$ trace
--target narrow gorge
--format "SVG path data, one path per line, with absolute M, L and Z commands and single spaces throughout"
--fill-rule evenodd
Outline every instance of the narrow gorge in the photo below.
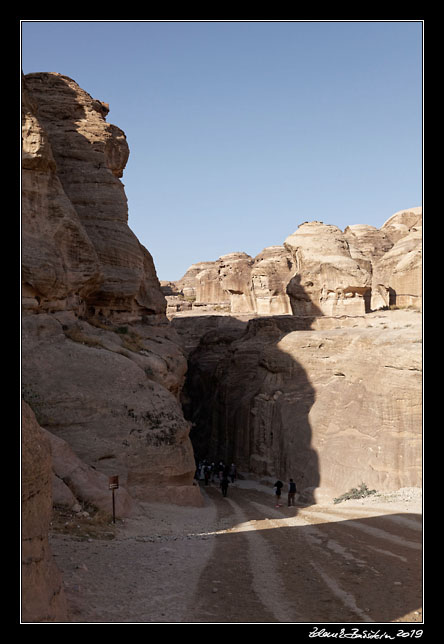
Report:
M 22 78 L 22 342 L 21 346 L 22 422 L 22 619 L 26 622 L 64 622 L 69 614 L 61 574 L 52 556 L 49 537 L 53 506 L 110 512 L 109 476 L 119 476 L 116 513 L 119 520 L 136 516 L 145 502 L 204 508 L 206 501 L 194 474 L 198 459 L 233 461 L 241 475 L 271 486 L 276 478 L 296 480 L 301 503 L 311 506 L 337 496 L 362 483 L 387 494 L 403 488 L 422 487 L 422 209 L 415 207 L 395 213 L 380 229 L 354 224 L 343 230 L 320 221 L 304 222 L 279 245 L 265 248 L 256 258 L 237 251 L 211 262 L 196 263 L 177 282 L 159 282 L 152 256 L 128 226 L 128 206 L 122 179 L 130 151 L 123 131 L 106 121 L 110 107 L 81 89 L 74 80 L 58 73 L 32 73 Z

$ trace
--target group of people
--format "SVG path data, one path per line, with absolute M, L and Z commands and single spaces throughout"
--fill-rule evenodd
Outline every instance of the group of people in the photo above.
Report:
M 297 491 L 295 481 L 290 477 L 288 485 L 288 494 L 287 498 L 288 502 L 288 507 L 295 505 L 295 496 Z M 282 489 L 284 487 L 284 483 L 279 480 L 278 479 L 273 487 L 277 489 L 275 493 L 276 497 L 276 507 L 282 507 L 281 499 Z
M 219 483 L 223 496 L 227 496 L 229 482 L 234 483 L 237 473 L 235 464 L 231 462 L 231 465 L 226 464 L 221 460 L 217 463 L 208 461 L 207 459 L 204 459 L 198 463 L 195 476 L 196 480 L 203 480 L 206 486 L 210 483 Z
M 225 464 L 222 459 L 217 462 L 210 462 L 207 458 L 199 461 L 196 468 L 195 477 L 196 481 L 204 481 L 205 486 L 211 483 L 219 484 L 223 496 L 226 497 L 227 495 L 229 483 L 233 483 L 236 479 L 237 473 L 235 464 L 231 462 L 231 465 Z M 288 507 L 295 505 L 295 498 L 297 490 L 294 480 L 290 477 L 288 485 L 287 496 Z M 278 479 L 272 488 L 276 488 L 276 507 L 282 507 L 281 501 L 282 491 L 284 483 Z

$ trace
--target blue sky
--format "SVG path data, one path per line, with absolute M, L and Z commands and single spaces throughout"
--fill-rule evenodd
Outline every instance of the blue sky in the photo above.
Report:
M 107 120 L 125 130 L 131 154 L 122 179 L 128 200 L 129 226 L 152 254 L 160 280 L 178 280 L 194 262 L 214 260 L 228 252 L 243 251 L 255 257 L 266 246 L 281 244 L 304 221 L 318 220 L 344 229 L 347 225 L 364 223 L 379 227 L 397 210 L 422 205 L 422 22 L 410 21 L 103 21 L 25 21 L 21 23 L 22 72 L 55 71 L 71 77 L 92 96 L 110 104 Z

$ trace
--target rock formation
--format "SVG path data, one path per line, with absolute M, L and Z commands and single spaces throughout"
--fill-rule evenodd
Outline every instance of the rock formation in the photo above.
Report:
M 52 489 L 51 482 L 52 472 L 50 443 L 43 430 L 38 424 L 30 407 L 23 401 L 22 406 L 22 465 L 21 470 L 22 522 L 22 574 L 21 578 L 22 600 L 22 621 L 27 622 L 55 622 L 67 620 L 67 607 L 62 582 L 62 577 L 53 560 L 48 538 L 48 532 L 52 514 Z
M 152 259 L 128 227 L 126 198 L 120 179 L 129 153 L 122 131 L 106 122 L 107 106 L 88 95 L 72 80 L 59 74 L 48 73 L 27 75 L 23 82 L 22 260 L 23 300 L 22 376 L 23 396 L 36 414 L 39 424 L 66 443 L 72 451 L 72 459 L 59 459 L 57 477 L 69 482 L 78 500 L 100 504 L 104 490 L 94 496 L 91 475 L 102 473 L 100 488 L 108 475 L 121 475 L 121 502 L 128 494 L 135 498 L 167 497 L 184 502 L 199 502 L 198 489 L 192 486 L 194 462 L 188 423 L 184 420 L 178 398 L 186 370 L 186 361 L 165 315 L 166 301 L 160 290 Z M 73 482 L 72 471 L 91 480 L 86 488 Z M 129 502 L 119 504 L 122 513 L 128 511 Z
M 230 253 L 213 262 L 194 264 L 180 281 L 159 284 L 152 258 L 129 228 L 126 197 L 121 179 L 129 153 L 124 132 L 107 122 L 108 105 L 93 98 L 70 78 L 52 72 L 24 76 L 22 95 L 23 155 L 22 186 L 22 331 L 23 461 L 22 465 L 23 617 L 25 621 L 64 621 L 66 610 L 60 576 L 52 561 L 47 536 L 52 502 L 68 506 L 88 504 L 106 511 L 109 504 L 108 476 L 118 475 L 117 514 L 121 518 L 136 510 L 140 501 L 150 500 L 201 505 L 200 489 L 193 484 L 195 464 L 190 434 L 198 456 L 234 460 L 239 468 L 263 476 L 295 477 L 307 501 L 342 492 L 363 482 L 384 491 L 421 483 L 421 325 L 418 311 L 421 307 L 421 209 L 398 212 L 381 227 L 349 226 L 345 231 L 319 222 L 304 223 L 280 245 L 266 248 L 254 259 L 243 252 Z
M 381 229 L 393 243 L 392 247 L 378 258 L 374 265 L 372 290 L 374 294 L 372 302 L 373 309 L 385 306 L 409 307 L 421 310 L 422 304 L 422 208 L 415 208 L 407 211 L 400 211 L 387 220 Z
M 120 487 L 116 496 L 117 516 L 126 516 L 140 499 L 170 500 L 175 503 L 202 504 L 199 490 L 193 483 L 195 465 L 189 434 L 189 423 L 184 419 L 179 397 L 186 371 L 186 361 L 176 335 L 165 315 L 166 305 L 150 254 L 129 229 L 126 197 L 120 180 L 129 154 L 124 132 L 105 121 L 109 106 L 85 93 L 71 78 L 54 73 L 41 73 L 24 76 L 22 91 L 22 130 L 23 134 L 22 171 L 22 395 L 43 430 L 31 435 L 46 449 L 48 465 L 52 448 L 52 476 L 45 475 L 46 487 L 53 485 L 54 501 L 67 505 L 88 504 L 111 511 L 108 476 L 119 475 Z M 29 517 L 40 507 L 47 523 L 49 496 L 40 494 L 38 477 L 34 477 L 30 460 L 23 503 L 24 575 L 24 617 L 50 621 L 55 613 L 43 596 L 41 609 L 30 600 L 35 584 L 45 585 L 46 573 L 35 583 L 27 571 L 29 532 L 34 530 Z
M 341 493 L 363 482 L 382 491 L 421 484 L 421 277 L 421 208 L 397 212 L 380 229 L 362 225 L 349 226 L 344 230 L 318 222 L 304 223 L 278 247 L 267 249 L 254 259 L 244 255 L 242 272 L 223 257 L 210 265 L 194 265 L 180 282 L 170 284 L 170 294 L 175 293 L 177 312 L 170 304 L 170 316 L 189 356 L 187 382 L 182 398 L 186 415 L 193 423 L 192 436 L 194 446 L 202 458 L 234 460 L 239 467 L 262 476 L 297 477 L 308 502 Z M 177 303 L 185 283 L 191 298 L 186 311 Z M 211 278 L 214 301 L 196 289 Z M 242 296 L 242 307 L 231 296 Z M 201 310 L 208 315 L 196 317 Z M 231 281 L 226 273 L 233 270 Z
M 243 252 L 227 254 L 212 262 L 205 262 L 192 265 L 181 279 L 175 282 L 161 282 L 162 290 L 167 298 L 169 315 L 174 315 L 174 312 L 194 309 L 202 313 L 213 312 L 224 312 L 232 314 L 282 314 L 291 313 L 290 299 L 286 292 L 286 285 L 290 279 L 293 264 L 289 253 L 282 245 L 265 248 L 255 259 Z
M 23 95 L 24 148 L 23 161 L 23 279 L 26 307 L 50 310 L 74 309 L 79 313 L 127 322 L 145 315 L 164 314 L 165 304 L 159 288 L 151 256 L 128 227 L 127 200 L 120 180 L 129 154 L 125 135 L 120 129 L 106 122 L 107 105 L 92 98 L 68 77 L 57 74 L 28 74 Z
M 212 262 L 194 264 L 181 279 L 175 282 L 162 283 L 162 289 L 168 302 L 168 317 L 182 311 L 224 312 L 236 315 L 275 315 L 290 314 L 310 316 L 317 309 L 324 315 L 360 315 L 389 306 L 422 308 L 422 208 L 415 208 L 394 214 L 380 229 L 366 225 L 350 225 L 343 232 L 335 226 L 316 221 L 304 223 L 279 246 L 265 248 L 255 259 L 244 253 L 232 253 Z
M 360 315 L 368 311 L 371 292 L 371 268 L 368 261 L 352 257 L 348 243 L 339 228 L 319 222 L 303 223 L 296 231 L 286 239 L 284 245 L 291 253 L 297 266 L 295 275 L 288 285 L 287 290 L 291 296 L 293 313 L 299 315 L 311 315 L 313 305 L 318 308 L 323 315 Z
M 295 316 L 254 317 L 247 322 L 221 317 L 225 324 L 212 320 L 211 329 L 189 345 L 190 351 L 188 380 L 184 395 L 185 411 L 193 426 L 192 435 L 195 446 L 202 458 L 233 460 L 240 469 L 265 477 L 294 478 L 308 503 L 337 496 L 363 482 L 380 492 L 421 485 L 421 354 L 421 315 L 414 311 L 385 311 L 360 317 L 339 318 Z M 173 321 L 176 328 L 186 337 L 191 318 L 177 316 Z

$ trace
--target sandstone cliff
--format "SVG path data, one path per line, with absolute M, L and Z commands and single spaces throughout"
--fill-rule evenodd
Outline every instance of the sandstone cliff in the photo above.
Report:
M 22 599 L 22 619 L 26 622 L 55 622 L 67 620 L 67 608 L 61 575 L 54 562 L 48 540 L 48 532 L 52 514 L 52 488 L 51 483 L 52 471 L 50 443 L 43 430 L 38 424 L 30 407 L 23 401 L 22 406 L 22 457 L 21 480 L 22 510 L 22 575 L 21 579 Z
M 193 486 L 194 460 L 189 435 L 189 423 L 184 419 L 178 398 L 186 370 L 186 361 L 165 315 L 166 302 L 161 292 L 152 259 L 128 227 L 126 198 L 120 180 L 129 152 L 123 131 L 106 122 L 107 106 L 88 95 L 72 80 L 59 74 L 30 74 L 23 80 L 22 103 L 23 147 L 22 191 L 22 394 L 37 418 L 38 424 L 50 432 L 46 439 L 35 432 L 25 445 L 31 454 L 33 438 L 48 446 L 47 465 L 50 461 L 49 450 L 53 447 L 52 477 L 45 474 L 48 488 L 53 480 L 55 501 L 68 504 L 87 503 L 111 512 L 111 498 L 107 486 L 108 475 L 119 475 L 121 484 L 117 497 L 117 516 L 126 516 L 133 506 L 132 499 L 168 498 L 174 502 L 201 503 L 198 489 Z M 31 503 L 36 505 L 42 497 L 47 518 L 50 495 L 31 490 L 35 478 L 28 458 L 23 510 L 23 538 L 29 542 Z M 33 582 L 24 572 L 24 618 L 51 619 L 52 611 L 32 605 Z M 33 576 L 47 579 L 43 565 Z M 30 555 L 23 548 L 25 570 Z
M 232 253 L 212 262 L 194 264 L 180 280 L 161 284 L 168 303 L 168 316 L 173 316 L 177 311 L 224 312 L 232 314 L 271 315 L 293 314 L 298 315 L 310 315 L 317 311 L 324 315 L 360 315 L 389 306 L 422 308 L 422 208 L 414 208 L 396 213 L 380 229 L 364 225 L 350 225 L 343 232 L 335 226 L 316 221 L 304 223 L 279 246 L 266 248 L 254 258 L 244 253 Z
M 28 74 L 23 96 L 23 274 L 25 305 L 28 309 L 62 310 L 67 309 L 89 316 L 104 316 L 108 319 L 130 321 L 146 315 L 164 314 L 165 302 L 160 292 L 151 256 L 128 227 L 127 200 L 120 180 L 129 155 L 129 151 L 124 132 L 105 121 L 109 106 L 94 99 L 70 79 L 59 74 Z
M 343 233 L 338 227 L 318 222 L 305 222 L 279 247 L 268 248 L 255 258 L 239 253 L 222 257 L 215 262 L 194 265 L 180 281 L 163 286 L 169 302 L 169 314 L 189 356 L 187 383 L 182 398 L 186 415 L 193 423 L 192 442 L 202 458 L 234 460 L 239 467 L 262 476 L 296 478 L 310 503 L 325 496 L 339 495 L 363 482 L 382 491 L 421 485 L 421 409 L 422 397 L 421 356 L 422 261 L 421 208 L 396 212 L 380 229 L 363 225 L 348 226 Z M 187 293 L 187 303 L 180 300 Z
M 150 255 L 129 228 L 126 198 L 121 178 L 129 152 L 124 132 L 106 121 L 108 106 L 82 90 L 71 78 L 54 73 L 41 73 L 24 76 L 22 90 L 22 303 L 22 394 L 43 430 L 32 435 L 48 448 L 47 464 L 52 462 L 52 476 L 44 475 L 57 503 L 75 506 L 86 503 L 111 513 L 111 497 L 108 487 L 108 476 L 119 475 L 120 483 L 116 502 L 117 516 L 127 516 L 140 498 L 195 504 L 203 502 L 197 487 L 193 486 L 194 460 L 189 434 L 189 424 L 183 417 L 179 396 L 186 370 L 186 360 L 165 314 L 166 305 Z M 40 582 L 32 580 L 26 571 L 28 532 L 33 529 L 28 518 L 43 498 L 46 518 L 51 497 L 30 489 L 33 485 L 32 466 L 28 458 L 26 494 L 23 499 L 24 619 L 50 620 L 56 609 L 39 607 L 29 599 Z M 47 579 L 44 561 L 39 572 L 33 572 L 33 578 Z M 25 445 L 32 453 L 32 436 Z
M 128 147 L 122 130 L 106 122 L 108 107 L 85 92 L 72 80 L 59 74 L 43 73 L 25 76 L 23 94 L 23 194 L 22 209 L 23 309 L 23 394 L 34 410 L 41 425 L 65 441 L 86 464 L 106 474 L 119 474 L 124 487 L 135 497 L 150 497 L 153 487 L 189 486 L 190 501 L 197 491 L 191 488 L 194 466 L 188 423 L 184 420 L 178 398 L 186 369 L 186 361 L 165 316 L 166 301 L 161 292 L 152 259 L 129 228 L 126 198 L 120 179 L 128 157 Z
M 197 451 L 203 458 L 233 460 L 240 469 L 265 477 L 294 478 L 306 502 L 313 502 L 338 496 L 363 482 L 380 491 L 390 491 L 405 487 L 422 486 L 422 428 L 421 317 L 419 312 L 398 310 L 344 318 L 292 316 L 255 317 L 248 321 L 221 316 L 200 319 L 201 339 L 188 335 L 197 331 L 190 317 L 175 317 L 173 323 L 186 340 L 190 351 L 188 381 L 184 393 L 184 408 L 189 419 L 193 422 L 192 437 Z
M 52 501 L 69 507 L 86 504 L 111 512 L 107 476 L 118 475 L 117 511 L 120 518 L 136 511 L 140 501 L 151 500 L 200 505 L 203 499 L 193 481 L 195 465 L 189 429 L 198 456 L 234 460 L 240 469 L 262 476 L 295 477 L 308 503 L 326 495 L 340 494 L 363 481 L 383 491 L 421 484 L 421 324 L 419 311 L 421 307 L 421 210 L 396 212 L 379 230 L 369 226 L 349 226 L 345 231 L 319 222 L 305 223 L 280 246 L 271 246 L 254 258 L 242 252 L 230 253 L 215 261 L 194 264 L 180 281 L 159 285 L 152 257 L 130 230 L 122 176 L 129 152 L 123 131 L 107 122 L 108 105 L 91 97 L 71 79 L 56 73 L 27 75 L 23 80 L 22 279 L 23 511 L 23 588 L 25 621 L 63 621 L 66 611 L 60 577 L 52 562 L 47 536 Z M 390 307 L 410 307 L 410 311 L 386 310 Z

